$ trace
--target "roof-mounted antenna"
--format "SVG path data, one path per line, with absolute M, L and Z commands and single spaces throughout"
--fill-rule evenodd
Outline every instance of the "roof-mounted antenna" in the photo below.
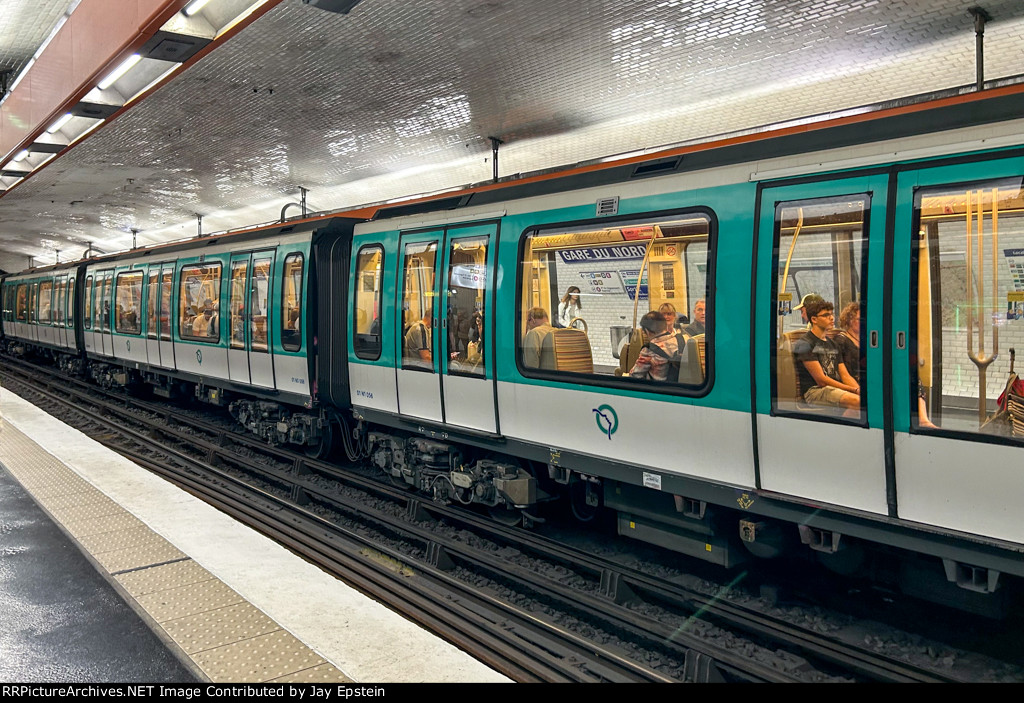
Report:
M 297 206 L 301 208 L 301 214 L 304 219 L 307 215 L 307 197 L 308 189 L 300 186 L 299 188 L 301 196 L 300 202 L 291 202 L 287 203 L 281 208 L 280 221 L 284 222 L 286 218 L 286 212 L 290 207 Z
M 197 238 L 201 238 L 203 236 L 202 229 L 202 215 L 198 213 L 195 213 L 195 217 L 197 218 Z
M 132 242 L 132 248 L 133 250 L 137 248 L 137 235 L 139 230 L 135 228 L 131 229 L 133 239 Z

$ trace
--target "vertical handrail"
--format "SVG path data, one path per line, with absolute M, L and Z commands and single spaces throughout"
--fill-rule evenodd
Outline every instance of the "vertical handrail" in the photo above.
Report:
M 798 220 L 794 232 L 792 241 L 788 252 L 784 269 L 783 277 L 779 293 L 779 300 L 785 292 L 788 280 L 788 276 L 792 257 L 798 237 L 802 229 L 804 217 L 803 208 L 798 208 Z M 784 320 L 782 316 L 776 311 L 776 315 L 778 319 L 778 325 L 777 344 L 781 344 L 783 334 Z
M 993 319 L 998 298 L 998 204 L 998 190 L 993 188 L 992 279 L 992 296 L 991 311 L 987 314 L 984 298 L 985 282 L 984 241 L 984 191 L 979 189 L 977 193 L 977 232 L 973 232 L 972 191 L 967 191 L 966 221 L 967 245 L 966 249 L 967 277 L 968 338 L 967 342 L 968 358 L 978 367 L 979 379 L 979 423 L 984 423 L 987 418 L 987 368 L 998 358 L 998 329 Z M 976 235 L 977 243 L 977 272 L 978 312 L 977 331 L 974 322 L 974 263 L 972 259 L 972 238 Z M 987 355 L 985 351 L 985 320 L 987 316 L 992 329 L 992 352 Z M 977 354 L 974 350 L 974 337 L 977 333 Z

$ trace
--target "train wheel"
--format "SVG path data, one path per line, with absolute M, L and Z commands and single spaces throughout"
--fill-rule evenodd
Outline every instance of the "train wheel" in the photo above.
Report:
M 307 457 L 322 460 L 328 458 L 334 447 L 335 436 L 334 423 L 329 420 L 325 427 L 323 427 L 319 443 L 311 445 L 307 445 L 304 451 Z
M 573 476 L 570 482 L 568 490 L 568 497 L 572 514 L 579 522 L 591 522 L 599 515 L 602 509 L 600 498 L 598 497 L 597 505 L 589 505 L 586 500 L 589 482 Z

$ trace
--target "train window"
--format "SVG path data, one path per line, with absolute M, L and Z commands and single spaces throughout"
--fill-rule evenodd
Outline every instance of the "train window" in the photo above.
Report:
M 293 352 L 301 350 L 301 328 L 302 322 L 301 307 L 304 258 L 301 254 L 291 254 L 285 258 L 282 279 L 282 315 L 279 323 L 281 327 L 281 342 L 284 350 Z
M 708 299 L 711 217 L 702 211 L 669 216 L 538 230 L 525 237 L 519 277 L 521 316 L 517 324 L 521 367 L 568 374 L 622 377 L 631 383 L 665 387 L 704 387 L 712 359 L 710 338 L 712 327 Z
M 353 343 L 356 356 L 362 359 L 375 360 L 380 358 L 382 346 L 381 341 L 380 300 L 381 274 L 384 254 L 381 245 L 361 246 L 356 258 L 355 288 L 353 324 Z
M 117 275 L 115 290 L 115 318 L 114 323 L 115 331 L 126 334 L 137 335 L 141 333 L 141 303 L 144 272 L 137 270 L 121 273 Z
M 989 435 L 1012 437 L 1024 435 L 1024 386 L 1014 381 L 1012 349 L 1024 346 L 1024 178 L 1018 178 L 918 190 L 915 195 L 915 231 L 917 235 L 913 253 L 912 321 L 916 318 L 916 334 L 911 346 L 911 427 L 918 432 L 937 428 Z
M 271 267 L 272 258 L 254 258 L 253 265 L 252 284 L 250 302 L 250 337 L 251 343 L 250 350 L 258 352 L 268 352 L 269 348 L 268 334 L 269 330 L 268 323 L 270 295 Z
M 28 312 L 29 322 L 36 322 L 38 313 L 37 309 L 39 284 L 37 282 L 29 285 L 29 293 Z
M 37 319 L 40 323 L 49 325 L 52 321 L 53 280 L 47 280 L 40 283 L 39 288 L 39 306 Z
M 112 323 L 111 314 L 113 286 L 113 271 L 108 271 L 103 274 L 102 295 L 102 309 L 98 316 L 101 320 L 102 328 L 103 332 L 110 332 Z
M 230 347 L 236 349 L 245 349 L 245 300 L 246 280 L 248 268 L 248 261 L 233 261 L 231 265 L 229 303 L 230 329 Z
M 54 301 L 52 315 L 52 321 L 55 326 L 62 327 L 64 326 L 66 299 L 65 301 L 67 281 L 65 276 L 59 276 L 56 280 L 56 286 L 54 290 L 53 297 Z
M 83 329 L 92 329 L 93 309 L 92 305 L 93 297 L 93 280 L 92 276 L 88 276 L 85 283 L 85 291 L 84 312 Z
M 220 337 L 219 310 L 219 302 L 221 271 L 221 263 L 214 263 L 183 267 L 180 275 L 179 310 L 179 332 L 182 339 L 212 343 L 218 342 Z
M 448 309 L 447 331 L 448 335 L 448 372 L 484 376 L 486 372 L 484 349 L 484 320 L 486 280 L 487 236 L 452 240 L 450 248 L 449 257 L 448 288 L 446 296 Z
M 866 400 L 860 385 L 865 376 L 865 357 L 860 342 L 863 325 L 861 313 L 864 308 L 864 280 L 867 242 L 866 225 L 869 196 L 862 194 L 844 197 L 779 203 L 775 213 L 775 299 L 773 304 L 775 357 L 775 379 L 774 410 L 815 416 L 840 417 L 862 421 L 866 416 Z
M 74 327 L 75 323 L 75 286 L 76 280 L 74 276 L 69 278 L 67 290 L 66 326 L 70 327 Z
M 173 264 L 164 265 L 161 275 L 161 285 L 159 309 L 160 331 L 160 340 L 165 341 L 171 341 L 170 321 L 173 273 Z
M 148 275 L 148 291 L 146 307 L 147 307 L 147 337 L 155 340 L 158 336 L 159 325 L 158 306 L 160 292 L 159 287 L 159 270 L 156 268 L 150 268 Z
M 433 369 L 433 337 L 432 333 L 434 312 L 435 267 L 437 242 L 407 243 L 405 251 L 402 318 L 403 342 L 402 367 L 406 369 Z
M 28 322 L 28 284 L 20 284 L 17 286 L 16 303 L 16 317 L 17 321 Z

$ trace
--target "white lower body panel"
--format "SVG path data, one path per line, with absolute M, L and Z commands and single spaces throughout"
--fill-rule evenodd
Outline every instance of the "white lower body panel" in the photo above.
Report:
M 888 513 L 884 461 L 884 433 L 880 430 L 791 418 L 758 415 L 761 487 L 766 490 L 884 515 Z
M 754 486 L 753 456 L 749 413 L 640 398 L 608 395 L 595 391 L 506 383 L 498 383 L 499 415 L 503 435 L 548 446 L 554 450 L 569 450 L 670 473 L 712 480 L 744 487 Z M 607 419 L 599 426 L 595 409 L 610 405 L 618 424 L 609 437 Z M 604 409 L 606 418 L 613 415 Z
M 353 406 L 393 413 L 398 413 L 396 378 L 395 369 L 385 366 L 349 363 L 350 398 Z
M 1024 544 L 1024 524 L 1015 498 L 1024 494 L 1024 465 L 1021 448 L 922 435 L 896 433 L 895 440 L 896 479 L 899 518 Z

